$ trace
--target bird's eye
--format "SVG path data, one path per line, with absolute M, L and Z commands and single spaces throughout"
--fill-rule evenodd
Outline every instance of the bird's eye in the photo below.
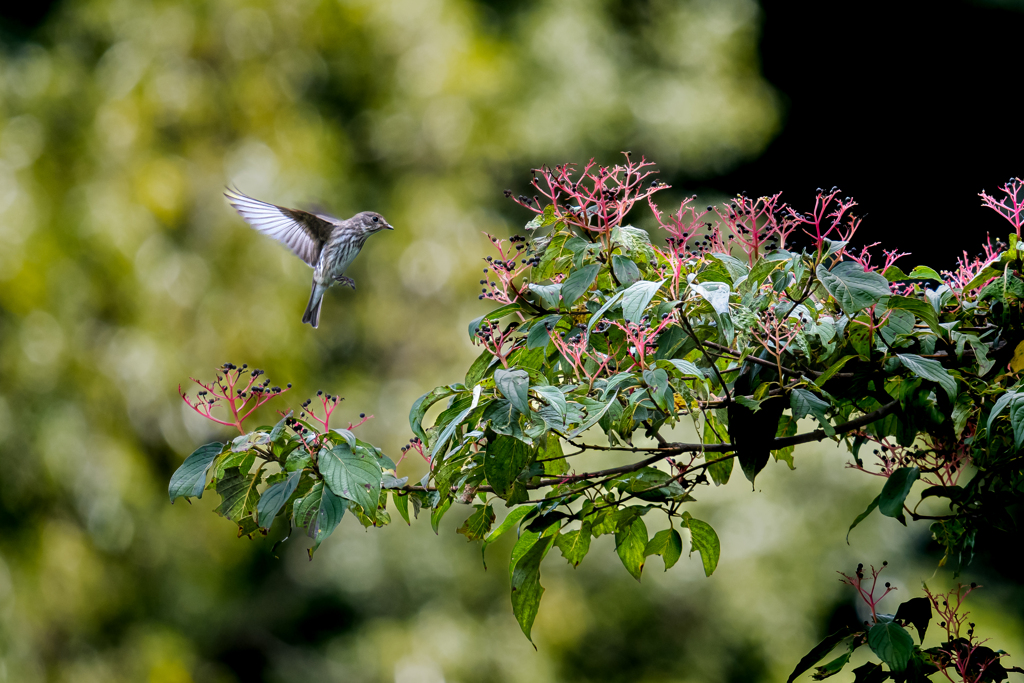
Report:
M 380 222 L 379 221 L 379 217 L 374 215 L 372 219 L 374 223 Z

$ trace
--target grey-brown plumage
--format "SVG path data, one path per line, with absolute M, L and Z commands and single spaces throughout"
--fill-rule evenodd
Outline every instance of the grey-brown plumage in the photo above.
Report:
M 312 292 L 302 321 L 317 329 L 324 292 L 338 282 L 355 288 L 355 282 L 344 275 L 369 236 L 381 230 L 394 228 L 379 214 L 374 212 L 362 212 L 346 220 L 337 219 L 332 216 L 283 207 L 259 201 L 229 187 L 224 193 L 230 203 L 245 221 L 258 231 L 283 243 L 314 269 Z

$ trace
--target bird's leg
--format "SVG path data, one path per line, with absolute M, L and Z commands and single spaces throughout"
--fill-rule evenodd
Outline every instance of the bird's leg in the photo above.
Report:
M 349 286 L 354 290 L 356 289 L 355 281 L 351 278 L 344 276 L 338 276 L 334 278 L 337 283 Z

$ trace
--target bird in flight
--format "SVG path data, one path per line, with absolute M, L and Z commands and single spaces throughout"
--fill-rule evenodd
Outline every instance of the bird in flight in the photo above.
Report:
M 335 284 L 345 284 L 355 289 L 355 281 L 343 274 L 358 254 L 369 236 L 382 230 L 394 229 L 380 214 L 373 212 L 361 212 L 346 220 L 337 219 L 331 216 L 278 206 L 257 200 L 229 187 L 224 193 L 231 205 L 247 223 L 259 232 L 275 239 L 287 246 L 295 254 L 314 269 L 311 295 L 301 323 L 309 323 L 315 329 L 318 325 L 323 296 L 327 289 Z

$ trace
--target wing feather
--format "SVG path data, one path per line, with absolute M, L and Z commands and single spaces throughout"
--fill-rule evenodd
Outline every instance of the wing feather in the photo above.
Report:
M 328 239 L 333 228 L 332 224 L 313 214 L 304 211 L 278 206 L 257 200 L 228 187 L 224 193 L 231 205 L 245 221 L 258 231 L 281 242 L 310 266 L 315 266 L 320 255 L 323 245 Z

